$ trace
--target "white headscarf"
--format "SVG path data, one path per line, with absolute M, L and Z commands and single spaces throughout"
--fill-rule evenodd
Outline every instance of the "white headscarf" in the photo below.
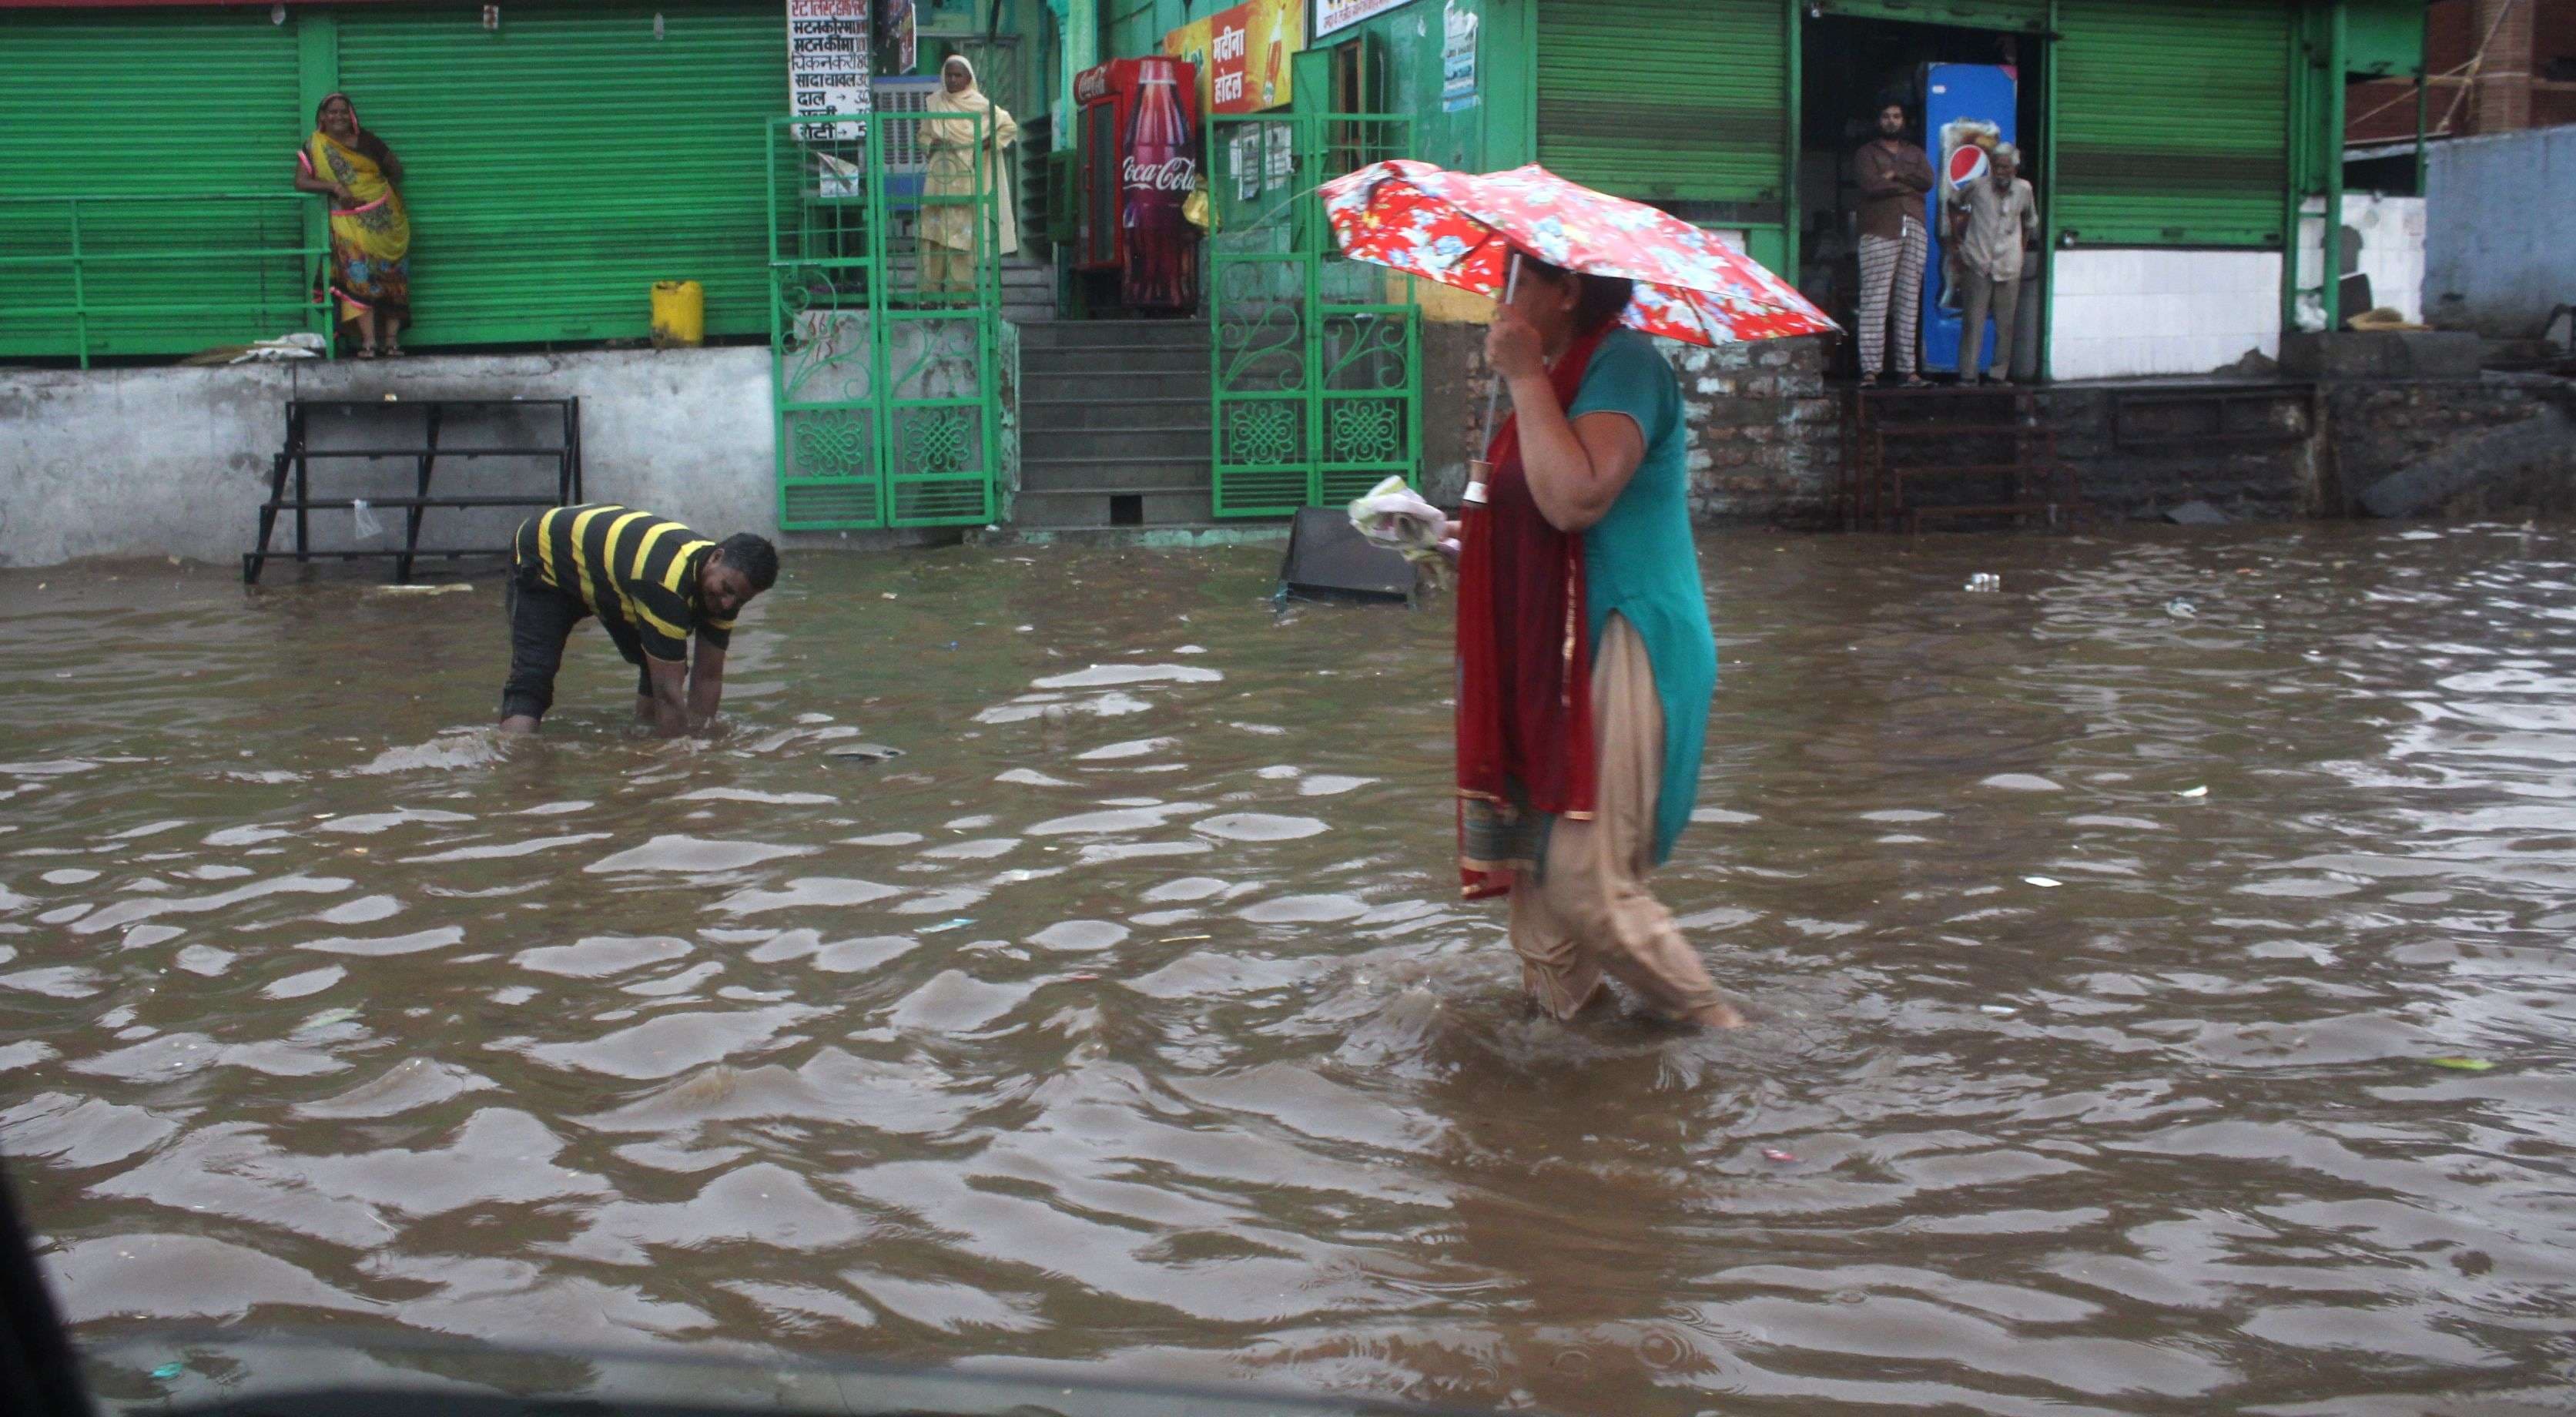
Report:
M 930 96 L 927 107 L 935 112 L 988 112 L 995 106 L 982 91 L 971 62 L 962 55 L 951 55 L 942 64 L 941 73 L 942 83 Z M 968 85 L 961 91 L 952 93 L 945 85 L 945 74 L 951 66 L 964 69 L 968 76 Z

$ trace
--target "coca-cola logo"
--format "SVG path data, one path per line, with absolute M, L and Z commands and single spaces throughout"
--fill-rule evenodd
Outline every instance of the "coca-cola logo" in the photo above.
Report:
M 1075 97 L 1078 103 L 1092 103 L 1107 95 L 1110 88 L 1110 65 L 1101 65 L 1083 71 L 1077 75 L 1075 82 Z
M 1169 192 L 1186 192 L 1195 186 L 1197 171 L 1196 161 L 1189 156 L 1176 155 L 1160 163 L 1146 164 L 1131 155 L 1122 160 L 1122 184 L 1127 187 Z

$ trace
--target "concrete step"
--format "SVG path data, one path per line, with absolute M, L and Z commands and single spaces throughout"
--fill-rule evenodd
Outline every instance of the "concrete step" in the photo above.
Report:
M 1210 342 L 1209 325 L 1203 318 L 1159 320 L 1076 320 L 1060 322 L 1044 343 L 1047 347 L 1118 348 L 1189 346 L 1204 349 Z
M 1133 399 L 1197 396 L 1204 401 L 1210 377 L 1206 371 L 1163 371 L 1138 374 L 1105 374 L 1099 371 L 1065 372 L 1033 368 L 1023 358 L 1021 395 L 1023 399 L 1056 402 L 1076 400 L 1114 405 Z
M 1038 461 L 1053 463 L 1101 461 L 1136 461 L 1147 462 L 1212 458 L 1211 431 L 1203 427 L 1195 429 L 1097 429 L 1057 432 L 1023 440 L 1023 462 Z
M 1023 432 L 1032 436 L 1104 431 L 1144 431 L 1191 430 L 1206 435 L 1212 428 L 1211 404 L 1205 396 L 1117 394 L 1065 399 L 1023 398 L 1020 405 Z
M 1196 390 L 1204 396 L 1213 380 L 1211 361 L 1205 351 L 1092 352 L 1028 348 L 1027 339 L 1032 331 L 1023 331 L 1020 367 L 1029 378 L 1086 380 L 1085 394 L 1175 395 Z M 1072 389 L 1031 396 L 1055 398 L 1077 396 Z
M 1184 489 L 1205 493 L 1212 485 L 1211 459 L 1203 456 L 1195 458 L 1121 459 L 1066 458 L 1040 463 L 1023 462 L 1019 473 L 1023 490 L 1127 492 Z
M 1023 530 L 1106 528 L 1124 525 L 1145 527 L 1206 524 L 1214 520 L 1212 494 L 1204 489 L 1122 493 L 1079 489 L 1045 490 L 1023 487 L 1014 504 L 1014 527 Z M 1122 508 L 1130 511 L 1130 519 L 1121 520 Z
M 1057 545 L 1117 547 L 1201 547 L 1285 544 L 1292 526 L 1289 518 L 1227 518 L 1201 522 L 1143 526 L 1036 528 L 1014 524 L 989 530 L 971 529 L 963 537 L 965 544 L 978 546 Z

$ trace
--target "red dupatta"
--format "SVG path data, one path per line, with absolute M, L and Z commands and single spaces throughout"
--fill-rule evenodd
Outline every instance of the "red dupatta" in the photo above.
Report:
M 1589 685 L 1591 659 L 1584 592 L 1584 538 L 1550 526 L 1536 504 L 1522 459 L 1516 409 L 1486 449 L 1490 472 L 1485 509 L 1465 509 L 1457 611 L 1457 761 L 1462 894 L 1471 900 L 1506 893 L 1517 872 L 1537 867 L 1549 818 L 1558 814 L 1589 820 L 1595 804 L 1596 768 Z M 1575 340 L 1549 374 L 1560 409 L 1571 407 L 1596 349 L 1612 327 L 1607 324 Z

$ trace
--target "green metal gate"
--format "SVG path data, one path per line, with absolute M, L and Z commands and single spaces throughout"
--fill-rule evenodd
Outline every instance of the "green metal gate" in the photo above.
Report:
M 1003 348 L 990 117 L 883 110 L 863 122 L 771 119 L 768 136 L 773 394 L 781 527 L 796 530 L 985 524 L 996 519 L 998 488 L 1014 460 L 1004 411 Z M 927 171 L 934 159 L 946 164 L 946 180 Z M 925 226 L 948 241 L 925 240 Z
M 1207 124 L 1213 229 L 1208 244 L 1214 380 L 1214 511 L 1221 516 L 1275 516 L 1356 497 L 1392 473 L 1418 480 L 1421 443 L 1419 316 L 1408 277 L 1339 256 L 1315 190 L 1320 183 L 1369 162 L 1404 154 L 1408 124 L 1401 116 L 1329 114 L 1216 116 Z

